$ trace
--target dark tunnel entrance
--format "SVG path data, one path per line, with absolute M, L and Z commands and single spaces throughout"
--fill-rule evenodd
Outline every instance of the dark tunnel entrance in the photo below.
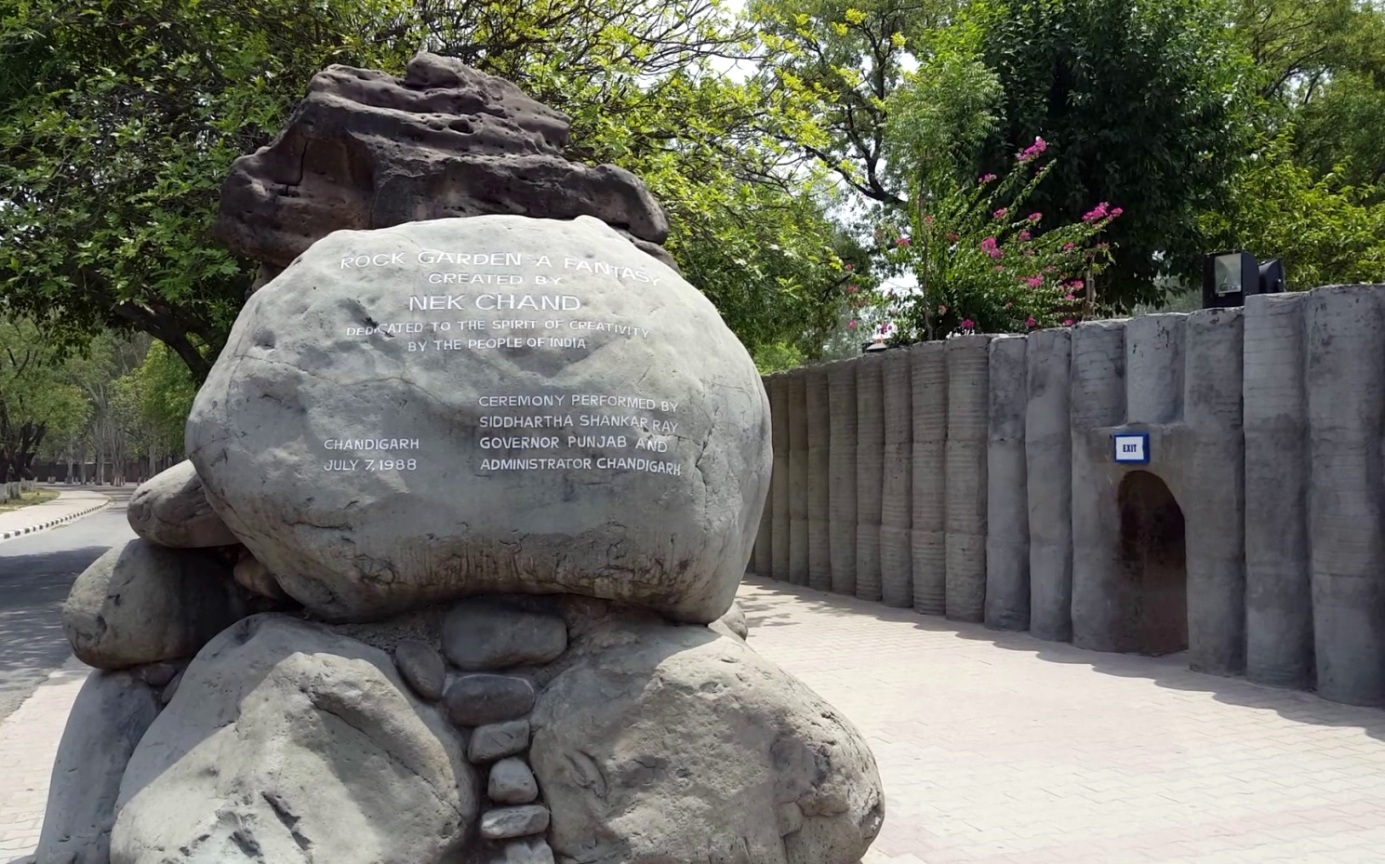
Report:
M 1146 471 L 1134 471 L 1125 476 L 1118 491 L 1121 528 L 1121 558 L 1126 584 L 1122 593 L 1127 598 L 1122 632 L 1134 649 L 1142 654 L 1157 656 L 1187 650 L 1188 643 L 1187 581 L 1184 516 L 1175 498 L 1161 479 Z

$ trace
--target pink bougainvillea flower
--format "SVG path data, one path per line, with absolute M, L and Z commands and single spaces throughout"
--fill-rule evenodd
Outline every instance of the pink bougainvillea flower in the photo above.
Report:
M 910 245 L 910 238 L 907 236 L 900 236 L 896 241 L 896 247 L 906 247 Z
M 1111 210 L 1109 214 L 1111 218 L 1117 218 L 1123 214 L 1123 208 L 1117 207 Z
M 1029 231 L 1025 230 L 1020 232 L 1017 236 L 1022 241 L 1029 241 L 1033 238 Z
M 1073 318 L 1068 318 L 1063 321 L 1063 326 L 1067 327 L 1071 327 L 1075 323 Z
M 1035 142 L 1019 154 L 1018 159 L 1021 163 L 1030 161 L 1045 152 L 1047 148 L 1047 143 L 1040 137 L 1036 137 Z
M 1024 279 L 1023 281 L 1031 288 L 1037 289 L 1043 285 L 1043 279 L 1039 276 L 1033 276 Z
M 849 285 L 846 290 L 850 293 L 855 293 L 859 290 L 857 285 Z
M 995 236 L 985 238 L 981 243 L 980 248 L 993 259 L 998 259 L 1003 257 L 1003 252 L 999 248 Z
M 975 328 L 975 324 L 970 318 L 962 320 L 960 325 L 962 329 L 966 330 L 970 330 Z
M 1027 221 L 1036 223 L 1042 219 L 1042 212 L 1034 212 L 1027 217 Z
M 1029 316 L 1026 321 L 1026 327 L 1032 328 L 1037 326 L 1037 322 L 1033 316 Z
M 1097 207 L 1085 214 L 1082 219 L 1086 222 L 1094 222 L 1106 218 L 1109 214 L 1108 209 L 1110 205 L 1106 202 L 1101 202 Z
M 923 223 L 927 226 L 931 227 L 934 223 L 934 218 L 930 215 L 925 215 L 923 218 Z
M 1085 284 L 1082 279 L 1077 279 L 1068 283 L 1070 288 L 1075 291 L 1083 289 Z
M 1002 265 L 997 265 L 993 268 L 995 272 L 1003 272 L 1006 268 Z
M 1071 302 L 1076 299 L 1074 294 L 1069 293 L 1065 295 L 1064 300 Z
M 993 219 L 998 220 L 1004 219 L 1008 212 L 1008 208 L 1000 208 L 993 213 Z
M 946 236 L 948 241 L 953 242 L 957 242 L 959 239 L 959 235 L 954 232 L 949 232 Z
M 1075 244 L 1071 242 L 1068 243 L 1063 246 L 1063 252 L 1069 252 L 1075 250 Z
M 988 173 L 977 179 L 979 184 L 983 185 L 994 181 L 998 178 L 996 174 Z
M 852 320 L 848 322 L 848 328 L 853 330 L 857 328 L 858 324 L 857 320 Z
M 844 266 L 845 272 L 852 272 L 854 269 L 854 264 L 848 262 Z

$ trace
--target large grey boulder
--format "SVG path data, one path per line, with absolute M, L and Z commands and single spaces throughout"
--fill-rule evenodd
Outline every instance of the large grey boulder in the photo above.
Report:
M 274 615 L 247 618 L 209 644 L 189 666 L 175 698 L 149 729 L 132 756 L 121 785 L 111 845 L 111 864 L 230 864 L 234 862 L 366 864 L 438 864 L 455 859 L 477 814 L 478 779 L 463 757 L 461 737 L 434 710 L 408 693 L 386 653 L 317 626 Z
M 749 557 L 769 481 L 769 408 L 760 378 L 749 355 L 703 295 L 602 222 L 584 216 L 568 223 L 510 215 L 409 223 L 389 230 L 337 232 L 319 242 L 250 299 L 193 407 L 187 428 L 190 453 L 213 507 L 291 596 L 330 621 L 376 619 L 462 595 L 481 593 L 577 593 L 652 607 L 675 619 L 707 624 L 727 611 Z
M 208 503 L 200 480 L 192 463 L 186 460 L 148 479 L 135 490 L 128 504 L 127 518 L 135 533 L 152 543 L 169 547 L 201 548 L 231 545 L 239 542 Z
M 54 765 L 42 831 L 35 857 L 46 864 L 109 864 L 110 835 L 121 780 L 132 752 L 162 708 L 155 691 L 132 672 L 96 672 L 87 678 L 69 714 Z
M 630 864 L 715 861 L 742 864 L 856 864 L 882 825 L 884 800 L 876 765 L 861 734 L 809 689 L 737 640 L 704 628 L 678 627 L 609 615 L 574 640 L 562 662 L 566 667 L 542 692 L 531 719 L 534 730 L 529 758 L 552 815 L 549 840 L 559 859 Z
M 376 71 L 334 65 L 315 76 L 285 127 L 269 146 L 236 160 L 222 189 L 217 234 L 233 251 L 276 268 L 285 267 L 319 238 L 339 229 L 369 229 L 444 217 L 508 214 L 564 219 L 588 214 L 629 233 L 650 254 L 673 264 L 661 245 L 669 230 L 664 213 L 637 176 L 611 165 L 592 167 L 570 161 L 562 154 L 568 144 L 569 118 L 523 94 L 514 84 L 470 68 L 454 59 L 423 52 L 411 60 L 402 79 Z
M 62 609 L 64 630 L 76 656 L 87 664 L 108 670 L 191 657 L 215 635 L 251 611 L 250 596 L 230 579 L 230 569 L 222 559 L 198 551 L 167 549 L 137 538 L 107 551 L 78 576 Z

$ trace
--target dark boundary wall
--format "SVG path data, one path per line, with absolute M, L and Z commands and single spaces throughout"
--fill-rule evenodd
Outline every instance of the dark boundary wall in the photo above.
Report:
M 1187 664 L 1195 670 L 1316 691 L 1326 699 L 1359 705 L 1385 704 L 1385 285 L 1354 285 L 1251 298 L 1245 308 L 1151 315 L 1005 337 L 965 336 L 881 352 L 765 379 L 775 417 L 772 491 L 753 557 L 755 573 L 938 615 L 1102 651 L 1143 650 L 1147 594 L 1125 553 L 1119 491 L 1136 472 L 1163 486 L 1182 517 L 1186 606 Z M 1145 436 L 1151 458 L 1147 465 L 1116 462 L 1116 435 Z

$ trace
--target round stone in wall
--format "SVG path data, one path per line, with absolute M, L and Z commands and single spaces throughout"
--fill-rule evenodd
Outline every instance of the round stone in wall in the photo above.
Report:
M 187 430 L 191 456 L 213 508 L 287 592 L 317 614 L 336 621 L 377 618 L 462 595 L 492 592 L 575 593 L 649 606 L 677 620 L 711 622 L 727 611 L 748 559 L 767 488 L 770 444 L 768 402 L 752 359 L 701 293 L 604 223 L 584 216 L 570 222 L 510 215 L 416 222 L 376 231 L 339 231 L 318 242 L 249 300 L 191 413 Z

